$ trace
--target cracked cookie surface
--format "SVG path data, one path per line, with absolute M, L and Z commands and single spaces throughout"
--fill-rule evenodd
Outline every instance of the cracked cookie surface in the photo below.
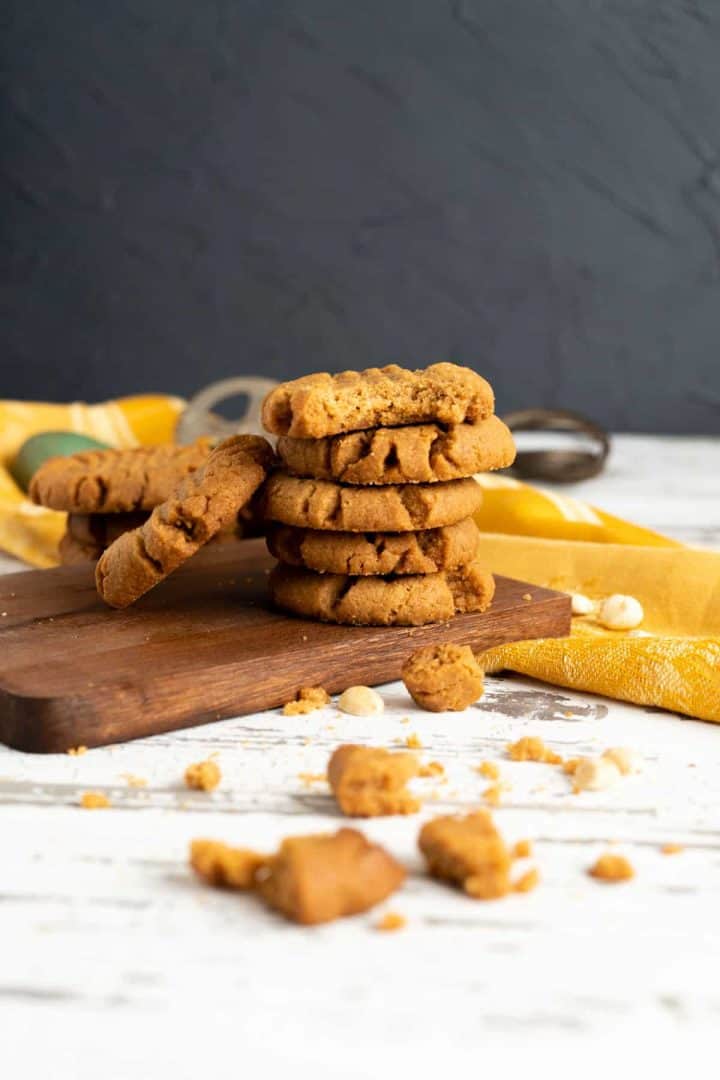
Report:
M 278 564 L 269 576 L 270 592 L 276 605 L 295 614 L 322 621 L 353 625 L 393 625 L 412 626 L 447 620 L 459 613 L 485 611 L 491 603 L 495 588 L 493 576 L 476 561 L 455 570 L 423 575 L 410 575 L 402 577 L 355 577 L 337 574 L 319 574 L 310 570 Z
M 183 479 L 205 464 L 211 452 L 210 439 L 200 439 L 188 446 L 167 445 L 119 450 L 89 451 L 50 459 L 37 470 L 31 481 L 29 494 L 33 501 L 51 509 L 73 513 L 123 513 L 144 510 L 149 512 L 166 499 Z
M 270 476 L 263 492 L 263 511 L 266 519 L 303 528 L 349 532 L 405 532 L 451 525 L 473 514 L 482 504 L 482 490 L 473 478 L 430 484 L 389 485 L 370 487 L 351 487 L 331 481 L 297 478 L 282 471 Z
M 474 424 L 455 424 L 445 427 L 436 423 L 399 427 L 383 427 L 316 439 L 282 437 L 278 440 L 277 451 L 287 470 L 297 476 L 334 480 L 347 484 L 366 485 L 447 481 L 510 466 L 515 459 L 515 447 L 511 432 L 496 415 Z
M 287 565 L 304 567 L 324 573 L 337 573 L 358 576 L 400 574 L 427 574 L 454 568 L 473 561 L 477 554 L 480 533 L 472 518 L 467 518 L 455 524 L 434 529 L 399 533 L 378 532 L 372 533 L 334 532 L 281 525 L 269 525 L 266 539 L 270 553 Z
M 131 604 L 193 555 L 216 534 L 233 523 L 239 512 L 261 484 L 273 460 L 273 451 L 264 438 L 244 435 L 227 439 L 212 452 L 205 465 L 182 481 L 170 497 L 154 509 L 147 521 L 139 528 L 123 534 L 104 552 L 96 567 L 96 584 L 100 596 L 112 607 L 122 608 Z
M 316 373 L 282 384 L 271 391 L 263 402 L 262 419 L 264 428 L 273 434 L 304 438 L 316 438 L 385 425 L 393 426 L 436 421 L 447 424 L 474 423 L 491 415 L 494 408 L 494 397 L 489 383 L 471 369 L 450 363 L 437 363 L 423 370 L 410 370 L 394 365 L 357 371 L 346 371 L 338 374 Z

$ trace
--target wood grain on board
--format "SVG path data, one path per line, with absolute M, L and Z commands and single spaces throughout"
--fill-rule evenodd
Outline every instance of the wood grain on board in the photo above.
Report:
M 482 650 L 511 640 L 564 635 L 570 631 L 569 597 L 499 576 L 495 600 L 488 613 L 460 615 L 449 622 L 414 628 L 343 627 L 291 617 L 270 608 L 265 577 L 273 562 L 260 539 L 208 549 L 128 610 L 112 612 L 96 597 L 92 567 L 70 567 L 8 575 L 0 583 L 0 741 L 13 748 L 34 752 L 62 752 L 75 745 L 99 746 L 279 706 L 294 696 L 300 686 L 321 684 L 332 693 L 356 683 L 375 685 L 396 679 L 408 654 L 419 646 L 453 639 Z

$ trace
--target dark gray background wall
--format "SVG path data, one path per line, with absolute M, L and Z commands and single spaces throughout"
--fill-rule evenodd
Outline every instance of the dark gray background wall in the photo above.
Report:
M 720 4 L 715 0 L 357 0 L 9 0 L 2 18 L 2 319 L 0 325 L 0 394 L 71 399 L 161 388 L 188 394 L 217 376 L 255 372 L 277 376 L 395 361 L 417 366 L 445 358 L 473 365 L 495 382 L 501 409 L 543 403 L 583 409 L 617 430 L 720 431 Z

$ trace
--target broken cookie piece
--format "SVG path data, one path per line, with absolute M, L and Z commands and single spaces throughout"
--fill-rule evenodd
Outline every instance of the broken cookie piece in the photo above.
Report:
M 215 761 L 210 759 L 188 765 L 184 775 L 186 786 L 191 789 L 211 792 L 218 786 L 222 778 L 221 770 Z
M 368 910 L 395 892 L 405 880 L 405 869 L 381 847 L 368 841 L 362 833 L 354 829 L 343 828 L 334 834 L 321 834 L 285 838 L 276 855 L 270 858 L 258 876 L 257 890 L 266 903 L 293 921 L 306 925 L 322 923 Z
M 320 709 L 329 704 L 331 700 L 330 695 L 320 686 L 314 687 L 300 687 L 295 699 L 285 704 L 283 708 L 283 715 L 289 716 L 307 714 Z
M 408 691 L 418 706 L 429 711 L 462 711 L 481 697 L 483 692 L 483 671 L 469 646 L 449 643 L 420 648 L 415 651 L 403 665 L 401 676 Z
M 192 841 L 190 849 L 190 863 L 196 874 L 212 886 L 240 890 L 254 889 L 257 872 L 265 864 L 267 857 L 249 849 L 235 848 L 221 842 L 207 839 L 197 839 Z
M 434 877 L 459 885 L 469 895 L 477 899 L 495 899 L 507 895 L 512 889 L 510 878 L 512 857 L 489 812 L 481 810 L 464 816 L 441 816 L 426 823 L 420 831 L 418 845 L 427 863 L 429 873 Z
M 420 802 L 405 787 L 409 780 L 419 775 L 420 766 L 415 754 L 403 752 L 391 752 L 384 749 L 345 744 L 336 749 L 330 759 L 328 767 L 328 780 L 333 793 L 343 813 L 352 817 L 369 817 L 416 813 L 420 808 Z
M 548 748 L 539 737 L 526 736 L 507 746 L 507 752 L 511 760 L 521 762 L 536 762 L 557 765 L 563 765 L 563 758 Z

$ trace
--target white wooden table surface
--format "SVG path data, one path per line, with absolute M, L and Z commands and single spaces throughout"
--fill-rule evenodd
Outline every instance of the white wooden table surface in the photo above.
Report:
M 593 1062 L 610 1067 L 620 1038 L 643 1037 L 646 1049 L 697 1038 L 720 1025 L 720 731 L 710 725 L 508 677 L 489 680 L 482 702 L 462 714 L 434 715 L 415 710 L 400 683 L 382 688 L 387 710 L 383 719 L 349 718 L 332 707 L 306 717 L 286 718 L 273 711 L 75 756 L 26 756 L 0 747 L 0 1074 L 27 1077 L 185 1077 L 207 1070 L 222 1075 L 274 1075 L 281 1070 L 315 1077 L 368 1077 L 406 1066 L 417 1076 L 440 1063 L 449 1071 L 488 1063 L 501 1053 L 505 1066 L 560 1044 L 573 1049 L 566 1062 L 587 1076 Z M 285 834 L 334 829 L 341 823 L 323 783 L 305 784 L 298 774 L 323 772 L 331 749 L 347 740 L 388 745 L 417 732 L 429 757 L 446 765 L 448 783 L 418 782 L 437 794 L 419 818 L 374 820 L 360 825 L 412 868 L 406 888 L 386 905 L 408 917 L 407 929 L 390 935 L 373 930 L 378 911 L 311 930 L 289 925 L 247 897 L 202 888 L 185 865 L 188 841 L 204 835 L 268 850 Z M 494 903 L 475 902 L 423 878 L 415 844 L 420 821 L 435 813 L 476 806 L 485 783 L 472 768 L 484 758 L 502 758 L 505 743 L 523 734 L 537 734 L 560 753 L 576 756 L 619 744 L 634 745 L 646 758 L 646 772 L 608 792 L 571 796 L 567 778 L 549 766 L 502 762 L 502 775 L 513 785 L 496 817 L 507 838 L 532 837 L 543 882 L 535 893 Z M 691 543 L 720 547 L 720 441 L 618 436 L 606 474 L 572 490 L 597 504 Z M 587 877 L 585 869 L 614 840 L 638 870 L 632 883 L 604 887 Z M 224 780 L 215 794 L 189 793 L 181 782 L 185 766 L 217 750 Z M 113 809 L 89 813 L 76 805 L 83 790 L 106 791 Z M 665 841 L 679 841 L 686 851 L 670 858 L 657 850 Z M 146 778 L 144 788 L 129 787 L 127 774 Z M 609 1057 L 592 1056 L 593 1046 L 606 1047 Z

